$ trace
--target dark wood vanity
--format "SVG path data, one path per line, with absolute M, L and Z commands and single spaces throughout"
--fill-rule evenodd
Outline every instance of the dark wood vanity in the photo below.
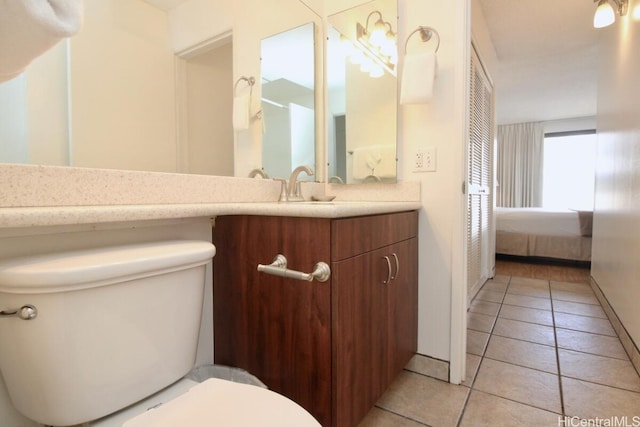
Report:
M 216 218 L 213 237 L 217 252 L 214 261 L 214 363 L 243 368 L 260 378 L 269 388 L 290 398 L 305 408 L 324 426 L 356 426 L 363 418 L 417 350 L 418 212 L 405 212 L 345 218 L 315 218 L 264 216 L 224 216 Z M 325 282 L 309 282 L 265 274 L 257 271 L 257 264 L 270 264 L 277 253 L 285 255 L 290 269 L 311 272 L 316 262 L 324 261 L 331 266 L 331 278 Z

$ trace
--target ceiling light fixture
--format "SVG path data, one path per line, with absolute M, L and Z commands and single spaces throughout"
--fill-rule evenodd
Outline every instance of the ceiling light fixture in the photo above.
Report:
M 393 31 L 392 25 L 388 22 L 384 21 L 381 12 L 374 10 L 368 16 L 364 27 L 358 21 L 356 24 L 356 39 L 354 44 L 372 64 L 367 64 L 366 70 L 370 73 L 371 77 L 381 77 L 385 70 L 396 77 L 397 49 L 396 35 Z M 374 23 L 371 30 L 369 26 L 370 20 L 373 15 L 378 15 L 378 19 Z
M 597 8 L 594 17 L 593 24 L 595 28 L 602 28 L 610 25 L 615 22 L 615 12 L 617 11 L 621 17 L 627 15 L 628 5 L 628 0 L 594 0 L 597 4 Z M 616 9 L 612 6 L 612 2 L 615 5 Z

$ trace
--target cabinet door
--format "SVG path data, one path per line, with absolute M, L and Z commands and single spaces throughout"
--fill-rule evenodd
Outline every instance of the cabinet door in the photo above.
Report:
M 417 321 L 418 297 L 417 293 L 418 269 L 418 249 L 417 238 L 413 238 L 388 247 L 387 252 L 391 258 L 394 278 L 388 285 L 388 357 L 387 372 L 389 384 L 401 372 L 417 350 Z
M 217 217 L 214 232 L 214 242 L 218 251 L 214 260 L 214 355 L 215 363 L 243 368 L 261 379 L 269 388 L 290 398 L 306 409 L 323 425 L 331 425 L 331 352 L 330 283 L 309 282 L 269 275 L 257 271 L 257 264 L 269 264 L 277 253 L 283 253 L 289 261 L 288 268 L 311 272 L 316 261 L 329 261 L 330 221 L 324 219 L 245 216 Z
M 386 387 L 387 331 L 387 286 L 382 282 L 387 276 L 387 265 L 383 258 L 386 251 L 381 249 L 340 261 L 332 264 L 333 360 L 333 377 L 334 385 L 333 402 L 335 426 L 354 426 L 358 424 L 374 404 Z

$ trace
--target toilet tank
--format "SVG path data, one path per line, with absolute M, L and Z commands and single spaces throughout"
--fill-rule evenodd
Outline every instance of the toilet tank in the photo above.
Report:
M 0 316 L 0 370 L 13 404 L 25 416 L 46 425 L 63 426 L 77 424 L 96 419 L 125 407 L 173 383 L 192 369 L 195 361 L 203 301 L 206 266 L 215 254 L 215 247 L 207 241 L 164 241 L 0 260 L 0 310 L 6 314 L 27 305 L 35 307 L 38 316 L 27 321 L 19 317 Z

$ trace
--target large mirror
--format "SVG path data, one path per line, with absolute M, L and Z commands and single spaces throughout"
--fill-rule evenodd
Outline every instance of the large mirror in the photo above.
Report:
M 307 165 L 315 169 L 315 71 L 314 24 L 312 22 L 266 38 L 261 41 L 261 100 L 264 128 L 262 151 L 263 170 L 270 176 L 287 178 L 297 166 Z M 312 179 L 303 174 L 300 179 Z
M 328 172 L 329 182 L 336 183 L 396 182 L 397 170 L 396 148 L 397 136 L 397 4 L 396 0 L 376 0 L 329 16 L 327 33 L 327 84 L 328 98 L 327 102 L 328 144 Z

